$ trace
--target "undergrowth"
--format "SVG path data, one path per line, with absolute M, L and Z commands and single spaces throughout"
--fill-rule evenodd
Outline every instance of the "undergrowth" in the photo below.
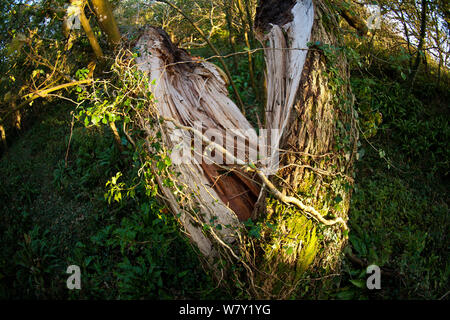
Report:
M 217 290 L 199 263 L 196 250 L 192 247 L 178 229 L 173 217 L 156 198 L 147 196 L 144 189 L 138 186 L 135 190 L 136 197 L 109 204 L 105 197 L 105 183 L 119 171 L 124 175 L 120 179 L 125 183 L 132 183 L 138 168 L 133 161 L 133 151 L 125 146 L 125 151 L 120 154 L 109 131 L 97 128 L 74 127 L 66 166 L 65 156 L 70 135 L 69 108 L 60 105 L 60 109 L 41 118 L 0 161 L 0 173 L 2 180 L 0 195 L 2 206 L 0 265 L 0 297 L 12 299 L 18 298 L 99 299 L 193 299 L 226 297 L 225 293 Z M 68 266 L 73 264 L 80 266 L 82 277 L 82 290 L 69 291 L 65 285 L 69 275 L 65 273 Z
M 70 106 L 59 105 L 36 119 L 33 126 L 20 137 L 0 160 L 0 200 L 2 212 L 0 230 L 0 298 L 117 299 L 209 299 L 234 298 L 217 287 L 201 267 L 197 250 L 190 245 L 166 207 L 134 180 L 140 167 L 133 147 L 123 138 L 121 153 L 110 131 L 100 126 L 86 128 L 77 122 L 71 131 Z M 448 171 L 449 157 L 448 90 L 431 85 L 426 78 L 417 80 L 414 91 L 406 87 L 401 78 L 381 74 L 353 74 L 351 80 L 361 127 L 356 179 L 349 215 L 349 243 L 339 276 L 322 280 L 319 273 L 308 272 L 293 298 L 316 299 L 434 299 L 443 297 L 449 290 L 448 279 L 450 275 L 449 257 Z M 248 116 L 256 126 L 259 103 L 250 85 L 247 62 L 241 58 L 234 78 L 248 108 Z M 378 264 L 383 270 L 381 291 L 366 290 L 366 265 Z M 70 292 L 66 287 L 67 267 L 73 264 L 81 266 L 82 290 Z M 110 185 L 106 186 L 107 181 L 115 181 L 115 186 L 135 186 L 133 197 L 117 197 Z M 259 223 L 246 226 L 257 238 L 260 234 Z M 262 62 L 256 58 L 257 70 L 262 70 Z M 358 257 L 360 264 L 348 256 Z

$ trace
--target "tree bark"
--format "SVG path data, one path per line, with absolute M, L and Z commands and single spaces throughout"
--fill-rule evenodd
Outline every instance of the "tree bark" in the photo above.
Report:
M 350 202 L 353 171 L 352 166 L 356 152 L 358 136 L 356 128 L 356 114 L 353 108 L 353 97 L 349 84 L 349 74 L 345 57 L 339 54 L 337 35 L 332 34 L 337 21 L 327 21 L 332 15 L 328 8 L 320 1 L 288 1 L 277 11 L 273 9 L 276 1 L 261 1 L 257 11 L 256 27 L 259 40 L 266 45 L 265 53 L 266 58 L 268 91 L 266 109 L 266 123 L 268 127 L 283 128 L 279 143 L 280 149 L 280 168 L 273 180 L 284 194 L 300 197 L 303 201 L 322 213 L 324 217 L 339 217 L 346 221 Z M 346 242 L 346 235 L 336 229 L 323 231 L 322 253 L 317 255 L 315 262 L 323 268 L 334 270 L 339 266 L 339 254 Z M 300 218 L 286 218 L 286 208 L 279 207 L 279 203 L 268 201 L 266 209 L 278 224 L 285 227 L 286 233 L 297 232 L 304 221 Z M 325 44 L 331 52 L 328 57 L 319 47 L 311 47 L 305 51 L 307 42 Z M 284 262 L 296 266 L 286 252 L 280 249 L 278 253 L 284 258 Z M 275 277 L 265 280 L 266 287 L 277 288 L 276 281 Z M 312 235 L 317 233 L 316 227 L 310 224 L 303 232 Z M 301 272 L 304 265 L 293 267 L 292 273 Z M 295 245 L 295 241 L 284 240 L 284 245 L 289 247 Z M 311 28 L 307 22 L 310 18 L 310 11 L 314 10 Z M 269 266 L 272 272 L 279 274 L 281 271 Z M 282 116 L 276 112 L 280 107 L 284 109 Z M 303 35 L 308 34 L 308 29 L 310 36 L 305 39 Z M 293 276 L 285 279 L 297 279 Z
M 7 144 L 6 137 L 6 133 L 4 128 L 0 123 L 0 139 L 1 139 L 4 151 L 6 151 L 8 147 Z

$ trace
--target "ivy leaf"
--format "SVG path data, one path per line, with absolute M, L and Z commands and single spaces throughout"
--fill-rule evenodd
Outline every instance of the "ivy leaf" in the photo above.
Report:
M 361 280 L 350 280 L 351 283 L 357 287 L 361 289 L 364 289 L 366 286 L 365 282 Z

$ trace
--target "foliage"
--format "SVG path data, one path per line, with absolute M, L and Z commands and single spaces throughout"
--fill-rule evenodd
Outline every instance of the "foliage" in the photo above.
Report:
M 112 58 L 92 65 L 93 56 L 86 36 L 80 31 L 73 31 L 73 39 L 62 34 L 63 0 L 39 1 L 5 1 L 0 4 L 0 72 L 0 123 L 5 125 L 10 149 L 0 157 L 0 201 L 2 208 L 0 231 L 0 297 L 10 299 L 22 298 L 39 299 L 190 299 L 251 298 L 239 282 L 233 283 L 232 293 L 218 288 L 201 266 L 197 250 L 191 246 L 179 229 L 177 218 L 169 214 L 166 205 L 157 199 L 156 172 L 163 178 L 170 171 L 171 161 L 160 145 L 160 132 L 150 143 L 155 150 L 154 154 L 144 155 L 142 134 L 133 125 L 135 111 L 148 108 L 153 95 L 143 97 L 136 94 L 138 87 L 149 92 L 148 81 L 133 69 L 117 69 L 117 60 L 132 61 L 137 55 L 105 51 Z M 448 86 L 448 18 L 442 1 L 428 1 L 432 12 L 426 22 L 427 30 L 424 50 L 417 50 L 420 34 L 420 6 L 418 1 L 378 1 L 397 24 L 384 21 L 381 28 L 364 39 L 345 26 L 338 31 L 345 35 L 346 46 L 334 49 L 325 43 L 310 44 L 323 51 L 328 61 L 331 90 L 338 93 L 340 86 L 349 85 L 336 75 L 336 50 L 350 60 L 351 86 L 356 99 L 361 140 L 358 150 L 356 183 L 351 204 L 349 243 L 339 276 L 324 278 L 326 271 L 312 268 L 324 230 L 312 228 L 312 222 L 291 208 L 272 203 L 276 213 L 266 219 L 244 222 L 250 242 L 269 239 L 258 253 L 272 261 L 280 256 L 301 255 L 300 264 L 284 278 L 301 285 L 287 297 L 310 299 L 438 299 L 448 293 L 449 263 L 448 169 L 449 165 Z M 254 17 L 255 1 L 208 1 L 172 1 L 186 11 L 223 54 L 240 53 L 225 58 L 246 107 L 246 115 L 256 127 L 262 121 L 264 64 L 262 51 L 249 52 L 257 47 L 245 9 Z M 189 23 L 172 9 L 162 4 L 147 4 L 141 1 L 114 1 L 115 13 L 120 13 L 121 32 L 132 41 L 138 27 L 148 23 L 164 27 L 178 44 L 197 56 L 208 58 L 213 54 Z M 21 103 L 28 94 L 73 80 L 85 80 L 93 76 L 94 82 L 72 87 L 21 108 L 22 132 L 10 121 L 3 123 L 14 102 Z M 383 268 L 382 291 L 370 291 L 365 287 L 366 266 L 373 263 Z M 68 276 L 65 271 L 69 264 L 80 265 L 82 272 L 82 291 L 68 291 L 65 282 Z M 265 272 L 279 274 L 292 269 L 288 259 L 281 264 L 267 265 Z M 92 26 L 103 48 L 108 47 L 96 20 L 91 19 Z M 417 56 L 422 59 L 417 75 L 410 83 Z M 398 30 L 409 34 L 408 44 L 398 36 Z M 366 11 L 348 6 L 354 14 L 368 15 Z M 119 142 L 110 129 L 112 124 L 118 127 Z M 348 99 L 337 94 L 335 99 L 343 99 L 342 112 Z M 244 274 L 241 265 L 235 265 L 236 274 Z M 173 188 L 173 181 L 165 178 L 164 184 Z M 208 227 L 223 228 L 212 221 Z M 66 105 L 67 99 L 75 103 L 76 107 Z M 94 15 L 86 9 L 88 19 Z M 136 7 L 140 13 L 136 20 Z
M 258 233 L 258 238 L 263 237 L 261 257 L 262 263 L 263 280 L 260 280 L 264 287 L 268 292 L 272 292 L 278 296 L 290 297 L 292 293 L 297 287 L 298 282 L 304 277 L 306 272 L 314 261 L 319 250 L 319 237 L 316 232 L 316 228 L 313 222 L 296 209 L 285 205 L 274 199 L 269 199 L 268 204 L 269 212 L 264 225 L 259 224 Z M 256 226 L 252 226 L 254 231 Z M 252 228 L 249 233 L 252 234 Z
M 374 127 L 379 132 L 376 136 L 364 142 L 360 151 L 360 161 L 358 165 L 357 183 L 350 210 L 350 237 L 351 251 L 369 265 L 375 264 L 389 271 L 382 281 L 383 285 L 380 292 L 373 293 L 365 289 L 366 270 L 347 261 L 345 265 L 345 279 L 335 298 L 356 299 L 378 298 L 391 299 L 436 299 L 442 297 L 448 290 L 447 278 L 450 271 L 447 257 L 449 245 L 448 239 L 449 225 L 448 204 L 446 197 L 449 153 L 445 146 L 448 140 L 448 122 L 441 115 L 433 114 L 441 108 L 435 105 L 427 105 L 409 93 L 407 89 L 395 81 L 353 77 L 352 82 L 360 109 L 383 114 L 383 123 Z

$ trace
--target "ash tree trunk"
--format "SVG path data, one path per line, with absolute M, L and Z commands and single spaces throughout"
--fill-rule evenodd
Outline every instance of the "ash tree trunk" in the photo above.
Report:
M 285 298 L 290 295 L 306 272 L 311 269 L 334 271 L 339 266 L 338 262 L 348 231 L 346 225 L 353 175 L 352 167 L 357 145 L 356 114 L 353 109 L 353 97 L 349 88 L 347 64 L 335 34 L 337 23 L 325 3 L 318 0 L 261 0 L 258 5 L 255 23 L 255 33 L 264 48 L 266 64 L 266 86 L 265 127 L 269 135 L 265 143 L 270 149 L 264 161 L 250 162 L 248 152 L 258 149 L 258 133 L 228 96 L 226 75 L 216 66 L 203 60 L 195 60 L 185 51 L 174 46 L 163 30 L 151 27 L 145 29 L 136 44 L 141 56 L 136 60 L 140 69 L 149 75 L 155 100 L 154 104 L 160 120 L 156 125 L 147 120 L 151 113 L 140 116 L 140 124 L 150 137 L 157 131 L 161 132 L 165 148 L 172 151 L 174 186 L 168 186 L 161 177 L 158 182 L 167 202 L 193 243 L 197 245 L 205 261 L 217 278 L 230 277 L 248 289 L 250 296 L 258 298 Z M 244 141 L 244 150 L 233 142 L 235 138 Z M 149 152 L 154 152 L 154 146 L 148 142 Z M 219 148 L 232 140 L 229 148 Z M 182 161 L 187 153 L 190 161 Z M 199 153 L 196 143 L 203 147 Z M 235 135 L 227 139 L 230 131 Z M 242 265 L 241 269 L 230 266 Z

